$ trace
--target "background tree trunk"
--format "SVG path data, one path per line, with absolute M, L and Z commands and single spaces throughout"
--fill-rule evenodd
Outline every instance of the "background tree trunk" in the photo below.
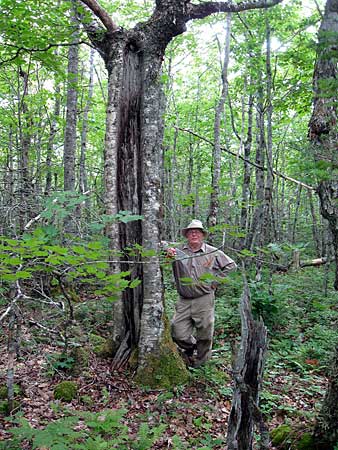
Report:
M 66 117 L 66 122 L 64 142 L 64 191 L 74 191 L 75 187 L 76 171 L 75 172 L 76 150 L 76 142 L 77 132 L 76 128 L 77 124 L 77 107 L 78 89 L 77 85 L 78 79 L 78 68 L 79 60 L 78 53 L 79 51 L 77 43 L 79 31 L 79 25 L 74 13 L 72 19 L 72 23 L 74 27 L 73 36 L 73 45 L 69 45 L 68 58 L 68 71 L 67 94 Z
M 208 219 L 208 226 L 212 227 L 216 225 L 218 221 L 219 207 L 219 193 L 220 191 L 219 186 L 221 175 L 221 148 L 220 144 L 221 132 L 220 128 L 221 126 L 221 118 L 224 111 L 224 107 L 228 91 L 228 69 L 230 49 L 231 27 L 231 14 L 228 12 L 226 22 L 226 33 L 221 78 L 222 82 L 221 95 L 216 107 L 214 125 L 214 142 L 212 160 L 212 182 L 211 184 L 212 190 L 210 198 L 210 205 Z M 209 241 L 212 242 L 213 235 L 212 232 L 209 236 Z
M 25 223 L 28 221 L 31 214 L 32 188 L 31 178 L 30 175 L 29 158 L 31 142 L 31 134 L 32 124 L 28 107 L 26 102 L 26 98 L 29 93 L 29 72 L 25 71 L 20 68 L 19 73 L 19 77 L 22 78 L 22 93 L 19 98 L 18 107 L 18 113 L 20 144 L 19 164 L 18 165 L 20 177 L 20 211 L 18 215 L 19 227 L 19 232 L 23 232 Z
M 82 194 L 88 191 L 88 182 L 86 162 L 87 144 L 88 122 L 89 114 L 93 95 L 93 91 L 94 83 L 93 85 L 94 71 L 94 49 L 91 49 L 90 53 L 89 64 L 89 82 L 87 98 L 83 112 L 82 126 L 81 135 L 81 145 L 79 167 L 79 190 Z M 87 197 L 86 206 L 88 211 L 90 207 L 89 197 Z
M 58 119 L 60 115 L 60 86 L 58 83 L 55 88 L 55 99 L 53 116 L 49 120 L 50 126 L 49 137 L 47 146 L 46 163 L 46 173 L 45 190 L 44 188 L 45 195 L 49 195 L 52 187 L 52 163 L 54 147 L 55 140 L 57 131 L 57 127 Z

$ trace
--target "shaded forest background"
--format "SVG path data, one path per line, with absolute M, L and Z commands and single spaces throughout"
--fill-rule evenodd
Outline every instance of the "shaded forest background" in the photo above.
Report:
M 79 22 L 90 28 L 93 18 L 73 1 L 27 2 L 1 0 L 0 101 L 0 182 L 1 288 L 2 355 L 1 380 L 10 385 L 9 410 L 21 409 L 29 419 L 44 425 L 70 413 L 52 396 L 55 383 L 76 378 L 81 392 L 72 403 L 73 410 L 98 412 L 104 408 L 126 408 L 125 412 L 104 416 L 108 427 L 117 429 L 111 441 L 120 448 L 224 448 L 231 395 L 230 377 L 233 354 L 238 344 L 240 321 L 237 307 L 242 288 L 241 273 L 232 275 L 218 293 L 215 356 L 211 366 L 194 372 L 188 389 L 164 386 L 164 392 L 139 391 L 133 384 L 133 356 L 119 347 L 119 365 L 110 359 L 116 350 L 110 332 L 116 319 L 116 299 L 124 292 L 140 289 L 140 265 L 158 257 L 163 271 L 167 314 L 171 317 L 176 296 L 170 270 L 159 245 L 157 253 L 128 240 L 131 223 L 142 229 L 142 222 L 149 220 L 132 202 L 114 215 L 107 213 L 107 178 L 105 174 L 105 131 L 108 82 L 103 61 Z M 332 161 L 317 157 L 308 134 L 312 111 L 314 66 L 317 52 L 317 34 L 323 15 L 323 3 L 294 0 L 266 9 L 217 15 L 189 23 L 187 31 L 168 43 L 160 79 L 165 95 L 163 158 L 160 174 L 161 196 L 160 238 L 169 242 L 181 242 L 180 230 L 193 218 L 199 218 L 209 227 L 209 242 L 221 247 L 247 270 L 255 318 L 262 316 L 268 328 L 270 347 L 261 407 L 270 428 L 292 424 L 277 446 L 298 438 L 313 427 L 325 389 L 336 340 L 337 325 L 333 236 L 321 213 L 316 188 L 323 181 L 333 179 Z M 149 18 L 153 2 L 99 2 L 114 18 L 123 30 Z M 124 186 L 129 195 L 135 187 L 137 163 L 121 158 L 120 174 L 129 174 Z M 92 438 L 108 441 L 98 416 L 87 417 Z M 125 248 L 114 247 L 108 238 L 115 225 L 126 241 Z M 32 439 L 27 431 L 12 444 L 28 448 Z M 71 448 L 85 438 L 80 434 L 66 444 Z M 159 436 L 172 419 L 177 426 Z M 116 383 L 103 375 L 116 370 Z M 7 400 L 2 402 L 3 417 L 9 412 Z M 187 428 L 182 416 L 189 414 L 193 417 Z M 39 379 L 39 392 L 29 381 Z M 116 425 L 122 420 L 127 426 L 127 431 Z M 88 356 L 77 349 L 90 348 Z M 217 403 L 215 410 L 210 406 L 210 398 Z M 149 427 L 136 429 L 140 422 Z M 113 270 L 121 260 L 121 270 Z M 36 434 L 37 441 L 47 437 Z

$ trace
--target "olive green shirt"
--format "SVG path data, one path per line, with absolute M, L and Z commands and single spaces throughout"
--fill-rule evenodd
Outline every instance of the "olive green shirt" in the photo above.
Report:
M 223 278 L 232 270 L 236 269 L 237 265 L 230 257 L 226 255 L 220 250 L 203 242 L 201 249 L 195 252 L 191 251 L 187 243 L 180 248 L 180 256 L 184 252 L 187 257 L 181 257 L 174 262 L 173 269 L 177 290 L 181 297 L 186 298 L 197 298 L 214 291 L 217 284 L 217 278 Z

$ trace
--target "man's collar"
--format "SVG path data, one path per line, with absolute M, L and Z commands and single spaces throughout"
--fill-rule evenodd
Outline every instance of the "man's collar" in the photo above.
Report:
M 206 251 L 206 245 L 203 241 L 201 248 L 198 250 L 196 251 L 198 252 L 202 251 L 204 254 Z M 183 249 L 188 249 L 192 251 L 194 251 L 189 247 L 188 243 L 186 243 L 183 245 Z

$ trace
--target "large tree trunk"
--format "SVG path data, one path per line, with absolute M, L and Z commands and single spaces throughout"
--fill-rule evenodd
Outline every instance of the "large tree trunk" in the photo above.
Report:
M 314 432 L 314 435 L 317 449 L 324 450 L 329 450 L 333 449 L 338 441 L 338 407 L 337 409 L 338 401 L 338 346 L 336 346 L 335 354 L 332 363 L 329 379 L 329 383 L 322 407 L 318 417 Z
M 131 350 L 138 349 L 138 377 L 144 384 L 166 386 L 184 381 L 186 372 L 172 342 L 164 319 L 163 286 L 157 251 L 161 232 L 161 207 L 162 133 L 162 117 L 163 105 L 160 90 L 160 71 L 166 47 L 173 38 L 186 30 L 186 22 L 193 19 L 202 18 L 221 11 L 239 11 L 244 9 L 271 6 L 282 0 L 276 0 L 237 4 L 218 4 L 211 2 L 195 5 L 185 0 L 158 0 L 153 13 L 148 21 L 136 25 L 134 29 L 129 31 L 118 27 L 95 0 L 82 0 L 103 23 L 107 30 L 97 29 L 96 24 L 85 22 L 88 34 L 105 61 L 109 76 L 106 142 L 105 151 L 106 212 L 113 215 L 122 210 L 144 215 L 144 220 L 118 225 L 112 224 L 107 231 L 113 247 L 125 252 L 127 247 L 145 248 L 152 251 L 155 256 L 143 259 L 124 253 L 123 260 L 130 259 L 130 263 L 121 264 L 122 270 L 129 270 L 131 278 L 139 278 L 142 282 L 137 288 L 125 290 L 116 305 L 118 312 L 115 321 L 120 333 L 115 343 L 126 348 L 123 354 L 125 359 Z M 111 269 L 116 270 L 120 269 L 113 263 Z
M 140 285 L 132 289 L 126 289 L 114 305 L 114 324 L 113 335 L 115 355 L 115 365 L 122 364 L 133 350 L 138 350 L 138 377 L 143 383 L 165 385 L 176 381 L 167 379 L 158 372 L 164 368 L 154 363 L 165 359 L 175 358 L 175 346 L 165 345 L 171 342 L 165 329 L 162 278 L 159 261 L 156 256 L 161 230 L 161 174 L 162 160 L 161 145 L 163 129 L 162 119 L 164 104 L 159 81 L 159 77 L 163 54 L 144 52 L 137 44 L 132 33 L 120 33 L 115 35 L 110 48 L 110 53 L 106 55 L 106 62 L 109 73 L 109 94 L 105 164 L 106 196 L 106 213 L 113 215 L 121 211 L 129 211 L 137 215 L 142 214 L 146 220 L 119 224 L 113 223 L 108 230 L 112 248 L 122 250 L 134 247 L 152 251 L 155 256 L 143 260 L 139 257 L 124 253 L 122 260 L 130 259 L 130 263 L 122 262 L 120 269 L 130 271 L 130 278 L 142 280 Z M 113 270 L 118 272 L 118 266 L 114 263 Z M 179 365 L 180 361 L 176 356 L 176 360 Z
M 318 37 L 318 49 L 313 81 L 314 87 L 314 106 L 312 116 L 309 125 L 309 135 L 316 161 L 322 161 L 327 164 L 329 179 L 322 180 L 319 184 L 318 189 L 322 214 L 328 221 L 333 237 L 333 243 L 336 261 L 336 276 L 334 286 L 338 291 L 338 182 L 337 178 L 338 156 L 337 144 L 338 140 L 337 121 L 337 84 L 338 72 L 337 63 L 338 57 L 337 50 L 338 28 L 338 0 L 328 0 Z
M 309 125 L 309 134 L 316 161 L 325 161 L 328 167 L 329 178 L 320 182 L 318 188 L 322 215 L 328 220 L 333 239 L 336 264 L 336 274 L 334 286 L 338 291 L 338 182 L 337 177 L 338 157 L 337 144 L 338 140 L 337 117 L 337 89 L 338 69 L 337 65 L 338 57 L 337 47 L 338 37 L 338 0 L 327 0 L 325 11 L 319 32 L 317 58 L 314 74 L 314 106 L 312 115 Z M 337 431 L 338 413 L 337 405 L 338 399 L 338 350 L 337 347 L 328 388 L 315 430 L 315 438 L 319 448 L 330 450 L 334 448 L 338 437 Z

